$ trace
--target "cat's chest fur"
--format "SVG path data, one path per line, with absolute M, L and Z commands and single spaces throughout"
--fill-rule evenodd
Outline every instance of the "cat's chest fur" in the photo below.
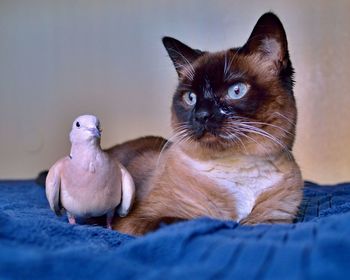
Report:
M 203 178 L 208 179 L 214 183 L 212 187 L 217 189 L 217 192 L 224 190 L 229 193 L 228 199 L 232 199 L 235 207 L 238 221 L 246 217 L 252 210 L 259 195 L 268 190 L 274 187 L 277 183 L 283 179 L 283 175 L 269 159 L 257 157 L 249 156 L 225 157 L 227 158 L 214 159 L 203 161 L 197 160 L 190 157 L 185 154 L 180 154 L 181 162 L 189 167 L 187 172 L 191 172 L 193 176 L 199 179 Z

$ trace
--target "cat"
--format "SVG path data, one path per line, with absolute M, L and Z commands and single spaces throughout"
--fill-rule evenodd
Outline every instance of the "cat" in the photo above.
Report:
M 110 148 L 107 152 L 122 162 L 133 176 L 136 186 L 136 199 L 133 209 L 127 217 L 114 219 L 113 229 L 133 235 L 141 235 L 157 229 L 162 222 L 167 223 L 204 216 L 225 220 L 233 220 L 245 225 L 252 225 L 262 223 L 289 223 L 293 221 L 301 201 L 303 181 L 300 170 L 291 152 L 295 136 L 297 112 L 293 91 L 294 79 L 294 72 L 289 56 L 286 34 L 279 18 L 270 12 L 260 16 L 247 42 L 241 47 L 218 52 L 207 52 L 192 48 L 173 38 L 163 37 L 163 43 L 174 65 L 178 75 L 178 85 L 173 97 L 171 111 L 172 115 L 171 122 L 174 134 L 168 141 L 160 137 L 147 137 L 138 139 Z

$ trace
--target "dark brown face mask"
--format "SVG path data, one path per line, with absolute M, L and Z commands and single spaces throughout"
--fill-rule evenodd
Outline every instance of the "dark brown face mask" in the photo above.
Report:
M 293 76 L 294 72 L 289 57 L 285 32 L 279 19 L 273 13 L 267 13 L 259 19 L 246 44 L 241 47 L 213 53 L 193 49 L 179 41 L 169 37 L 162 38 L 164 45 L 178 73 L 179 81 L 177 89 L 173 97 L 172 112 L 172 123 L 175 133 L 179 131 L 190 139 L 206 146 L 226 148 L 231 145 L 236 145 L 249 142 L 260 142 L 261 138 L 279 148 L 290 150 L 293 143 L 296 117 L 296 109 L 293 94 Z

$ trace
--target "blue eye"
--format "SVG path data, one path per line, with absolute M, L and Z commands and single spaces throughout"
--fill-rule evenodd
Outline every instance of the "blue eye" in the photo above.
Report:
M 183 95 L 183 99 L 188 105 L 193 106 L 196 104 L 197 97 L 195 93 L 191 92 L 187 92 Z
M 236 83 L 234 84 L 228 88 L 228 95 L 230 99 L 239 99 L 241 98 L 247 93 L 248 89 L 248 85 L 244 83 Z

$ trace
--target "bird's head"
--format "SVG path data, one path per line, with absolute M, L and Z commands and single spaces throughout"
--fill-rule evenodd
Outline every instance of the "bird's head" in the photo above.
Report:
M 75 119 L 75 120 L 72 125 L 72 129 L 70 133 L 70 140 L 72 144 L 79 143 L 89 142 L 94 143 L 99 143 L 101 137 L 101 133 L 102 131 L 100 127 L 100 122 L 96 116 L 92 115 L 82 115 Z

